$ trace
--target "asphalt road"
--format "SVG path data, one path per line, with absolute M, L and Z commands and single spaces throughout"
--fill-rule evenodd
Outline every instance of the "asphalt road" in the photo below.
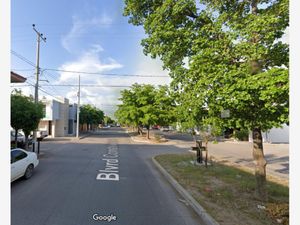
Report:
M 101 224 L 142 225 L 187 225 L 202 224 L 199 218 L 170 185 L 164 179 L 152 164 L 151 157 L 160 153 L 183 152 L 187 150 L 165 145 L 152 145 L 132 143 L 127 134 L 120 129 L 113 128 L 85 138 L 80 140 L 72 140 L 64 139 L 42 142 L 41 147 L 40 165 L 36 169 L 34 175 L 30 180 L 17 180 L 11 184 L 11 225 L 78 225 Z M 110 176 L 100 174 L 99 169 L 116 173 Z M 117 179 L 117 174 L 120 180 L 102 180 L 105 179 Z M 111 222 L 103 221 L 111 218 Z M 93 220 L 93 215 L 97 220 Z

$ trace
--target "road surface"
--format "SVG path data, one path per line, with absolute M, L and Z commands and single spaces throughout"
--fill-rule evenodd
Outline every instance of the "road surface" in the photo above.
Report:
M 161 153 L 187 152 L 185 149 L 164 145 L 151 145 L 133 143 L 127 134 L 121 128 L 112 128 L 79 140 L 60 139 L 60 141 L 46 141 L 41 143 L 40 163 L 31 179 L 27 180 L 17 180 L 11 184 L 11 225 L 78 225 L 109 224 L 132 225 L 188 225 L 203 224 L 195 213 L 165 180 L 152 164 L 151 157 Z

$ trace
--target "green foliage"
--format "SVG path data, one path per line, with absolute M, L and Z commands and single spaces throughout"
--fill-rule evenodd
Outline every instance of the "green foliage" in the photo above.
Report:
M 241 141 L 248 141 L 249 133 L 249 131 L 244 129 L 240 129 L 242 130 L 235 130 L 233 136 L 235 138 Z
M 129 90 L 123 90 L 121 93 L 121 98 L 122 104 L 117 106 L 118 108 L 115 114 L 116 117 L 121 124 L 131 125 L 136 127 L 140 125 L 143 125 L 149 128 L 152 125 L 158 124 L 163 125 L 167 125 L 173 122 L 175 118 L 173 113 L 174 105 L 174 101 L 171 97 L 167 86 L 161 86 L 156 88 L 152 85 L 145 85 L 133 84 Z
M 32 98 L 25 96 L 20 92 L 16 92 L 11 94 L 11 127 L 15 129 L 15 131 L 22 129 L 27 139 L 28 135 L 29 137 L 30 132 L 38 128 L 39 121 L 44 117 L 43 109 L 44 105 L 40 102 L 36 104 L 34 102 Z
M 289 87 L 288 78 L 289 46 L 279 41 L 289 24 L 289 7 L 288 0 L 226 0 L 222 1 L 216 0 L 125 0 L 124 15 L 129 17 L 129 23 L 143 26 L 147 36 L 141 43 L 144 49 L 144 53 L 154 58 L 158 57 L 162 60 L 164 69 L 168 69 L 172 78 L 172 88 L 179 94 L 177 116 L 183 126 L 190 126 L 198 124 L 202 126 L 210 125 L 216 127 L 238 128 L 252 130 L 255 137 L 253 141 L 254 145 L 253 155 L 256 162 L 257 182 L 257 189 L 261 199 L 266 200 L 265 175 L 265 162 L 263 154 L 261 132 L 289 122 Z M 220 118 L 223 110 L 230 110 L 230 118 Z
M 102 122 L 104 118 L 104 112 L 101 110 L 89 104 L 85 104 L 87 105 L 82 105 L 80 108 L 80 112 L 79 116 L 80 124 L 88 124 L 92 125 L 92 124 L 96 125 L 102 123 Z
M 115 121 L 111 118 L 109 116 L 105 115 L 103 120 L 104 124 L 107 124 L 105 125 L 115 123 Z
M 163 1 L 141 0 L 125 0 L 124 15 L 129 17 L 129 22 L 135 25 L 142 25 L 147 35 L 142 41 L 144 52 L 154 58 L 159 57 L 163 62 L 165 68 L 170 70 L 170 75 L 173 79 L 172 86 L 179 96 L 177 114 L 183 126 L 189 126 L 199 124 L 213 124 L 226 127 L 251 129 L 258 128 L 266 130 L 288 122 L 289 93 L 288 74 L 289 46 L 279 41 L 288 25 L 289 17 L 287 0 L 230 1 L 202 0 L 200 5 L 196 5 L 196 1 L 192 0 Z M 220 114 L 225 109 L 230 110 L 230 117 L 221 119 Z M 188 67 L 183 61 L 188 60 Z

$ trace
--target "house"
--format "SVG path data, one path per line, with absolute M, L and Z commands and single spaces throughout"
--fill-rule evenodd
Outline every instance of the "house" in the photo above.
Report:
M 75 103 L 73 104 L 69 104 L 69 110 L 68 127 L 68 135 L 76 135 L 77 121 L 77 104 Z
M 68 112 L 70 111 L 69 100 L 66 98 L 58 98 L 56 99 L 44 99 L 40 100 L 44 103 L 45 107 L 44 109 L 45 111 L 45 117 L 41 119 L 40 124 L 39 122 L 38 130 L 45 130 L 48 132 L 48 136 L 51 137 L 56 137 L 73 136 L 74 134 L 74 128 L 77 125 L 73 126 L 75 122 L 74 117 L 71 117 L 71 123 L 69 119 L 74 113 L 73 107 L 71 107 L 73 113 Z
M 12 71 L 11 72 L 11 83 L 24 83 L 27 79 L 24 77 Z

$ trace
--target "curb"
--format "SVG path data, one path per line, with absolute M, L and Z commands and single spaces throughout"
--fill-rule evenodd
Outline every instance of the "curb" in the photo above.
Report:
M 94 133 L 85 133 L 87 134 L 83 134 L 83 135 L 79 137 L 79 141 L 80 140 L 92 135 Z
M 131 136 L 130 137 L 133 142 L 146 143 L 151 144 L 151 143 L 147 141 L 137 140 Z
M 199 203 L 182 187 L 166 170 L 156 161 L 154 157 L 152 157 L 152 161 L 158 169 L 164 176 L 168 181 L 184 198 L 199 216 L 203 221 L 205 224 L 206 225 L 219 225 L 219 223 L 213 219 Z

